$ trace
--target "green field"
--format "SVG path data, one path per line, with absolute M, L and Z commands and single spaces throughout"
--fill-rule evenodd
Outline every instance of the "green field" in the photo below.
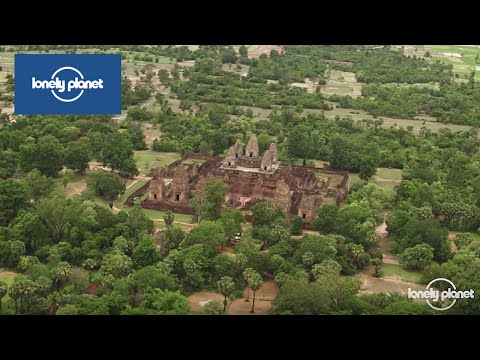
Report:
M 425 52 L 429 51 L 431 55 L 431 60 L 437 60 L 454 65 L 453 66 L 453 72 L 462 75 L 467 75 L 474 70 L 476 66 L 480 66 L 480 62 L 475 62 L 475 57 L 480 54 L 480 46 L 476 45 L 429 45 L 424 47 Z M 444 54 L 457 54 L 462 55 L 459 57 L 452 56 L 449 58 L 441 55 Z M 477 70 L 475 77 L 478 79 L 480 75 Z
M 160 167 L 164 167 L 169 165 L 175 161 L 181 158 L 180 154 L 176 153 L 157 152 L 148 150 L 141 151 L 135 151 L 134 159 L 141 174 L 145 175 L 148 174 L 151 169 Z
M 120 197 L 121 198 L 117 201 L 116 206 L 120 208 L 122 207 L 124 203 L 131 194 L 140 188 L 148 182 L 143 180 L 141 181 L 139 181 L 127 189 L 126 190 Z
M 382 269 L 384 273 L 383 277 L 396 277 L 408 282 L 416 283 L 420 283 L 421 276 L 422 276 L 420 272 L 411 271 L 404 269 L 402 265 L 388 264 L 382 263 Z
M 373 177 L 371 181 L 378 186 L 384 189 L 389 191 L 393 191 L 396 185 L 400 183 L 402 179 L 402 170 L 398 169 L 384 168 L 377 168 L 377 172 Z M 358 173 L 350 173 L 351 182 L 350 180 L 350 186 L 355 183 L 361 183 L 363 182 L 359 177 Z
M 382 119 L 383 123 L 382 127 L 396 126 L 398 128 L 402 128 L 407 129 L 408 126 L 412 126 L 414 133 L 418 134 L 421 128 L 425 127 L 435 132 L 442 128 L 448 128 L 453 131 L 468 131 L 471 127 L 466 125 L 446 124 L 435 122 L 435 119 L 430 117 L 420 116 L 415 119 L 399 119 L 381 116 L 376 119 Z M 362 120 L 376 120 L 373 116 L 362 110 L 357 110 L 338 108 L 332 110 L 324 111 L 325 116 L 329 118 L 334 118 L 338 116 L 342 118 L 349 117 L 355 121 Z M 321 112 L 322 110 L 309 109 L 304 111 L 305 114 L 309 112 Z M 422 123 L 425 119 L 425 124 Z
M 401 169 L 383 168 L 377 168 L 377 172 L 376 175 L 383 179 L 388 180 L 397 181 L 401 181 L 402 179 L 402 171 Z

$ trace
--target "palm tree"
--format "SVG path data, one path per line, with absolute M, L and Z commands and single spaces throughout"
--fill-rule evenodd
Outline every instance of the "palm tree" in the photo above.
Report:
M 18 313 L 18 299 L 20 298 L 20 294 L 21 286 L 17 283 L 14 282 L 10 287 L 9 290 L 9 296 L 14 300 L 15 306 L 15 315 L 19 314 Z
M 220 293 L 224 296 L 223 307 L 223 312 L 225 313 L 226 308 L 227 304 L 227 297 L 232 293 L 235 288 L 235 284 L 232 278 L 227 276 L 225 276 L 220 278 L 220 279 L 217 283 L 217 287 Z
M 260 274 L 256 272 L 255 272 L 248 278 L 247 283 L 248 281 L 248 286 L 253 292 L 253 299 L 252 308 L 250 312 L 251 313 L 255 313 L 254 309 L 256 292 L 261 286 L 263 282 Z
M 89 271 L 89 283 L 91 284 L 92 271 L 97 265 L 96 261 L 90 258 L 87 258 L 82 265 L 85 270 Z
M 255 271 L 254 269 L 250 268 L 246 268 L 243 273 L 242 275 L 244 280 L 247 282 L 247 285 L 248 285 L 248 280 Z M 249 287 L 247 286 L 247 297 L 245 300 L 247 303 L 249 300 Z
M 63 289 L 65 287 L 71 276 L 71 265 L 67 262 L 61 262 L 53 269 L 52 270 L 52 277 L 55 283 L 59 289 Z
M 8 290 L 8 286 L 6 282 L 0 280 L 0 313 L 2 310 L 2 298 L 6 295 Z
M 170 228 L 172 225 L 174 221 L 174 216 L 173 212 L 169 211 L 168 210 L 164 216 L 164 221 L 166 225 L 167 228 Z

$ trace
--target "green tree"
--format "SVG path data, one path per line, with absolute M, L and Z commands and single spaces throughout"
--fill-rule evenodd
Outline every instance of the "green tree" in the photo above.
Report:
M 235 288 L 235 284 L 232 278 L 227 276 L 225 276 L 220 278 L 220 279 L 217 283 L 217 288 L 220 293 L 224 296 L 223 307 L 223 312 L 225 312 L 227 304 L 227 297 L 231 295 Z
M 197 244 L 202 244 L 206 250 L 208 254 L 212 256 L 219 252 L 220 247 L 224 245 L 226 240 L 223 227 L 220 222 L 207 221 L 203 221 L 196 227 L 191 230 L 187 235 L 180 245 L 183 248 Z
M 133 241 L 129 240 L 128 240 L 123 236 L 119 236 L 114 239 L 114 240 L 112 245 L 113 249 L 119 253 L 124 254 L 130 256 L 132 252 L 134 246 Z
M 5 282 L 1 280 L 0 281 L 0 313 L 1 313 L 3 309 L 2 306 L 2 298 L 5 297 L 8 291 L 8 284 Z
M 48 135 L 39 139 L 37 144 L 25 144 L 20 147 L 20 166 L 24 172 L 29 172 L 35 168 L 39 170 L 42 175 L 53 177 L 57 177 L 59 171 L 62 167 L 64 160 L 64 149 L 61 143 L 53 135 Z
M 89 188 L 93 190 L 95 194 L 101 196 L 105 196 L 108 200 L 112 201 L 116 199 L 118 195 L 125 191 L 125 182 L 116 174 L 101 170 L 92 173 L 87 180 L 87 184 Z
M 166 229 L 168 230 L 162 233 L 164 236 L 163 241 L 164 243 L 167 247 L 167 252 L 171 251 L 169 250 L 177 249 L 185 237 L 185 234 L 181 228 L 177 226 L 172 227 Z
M 20 259 L 24 256 L 26 251 L 24 243 L 20 241 L 16 240 L 12 240 L 10 241 L 0 241 L 0 266 L 15 269 L 20 261 Z
M 83 262 L 82 266 L 84 269 L 88 271 L 88 280 L 90 284 L 92 281 L 92 271 L 98 266 L 97 262 L 94 259 L 88 258 Z
M 18 162 L 18 153 L 10 150 L 2 151 L 0 149 L 0 178 L 6 179 L 14 175 L 16 171 Z
M 151 265 L 155 263 L 160 260 L 158 251 L 154 242 L 148 234 L 144 234 L 140 239 L 140 240 L 133 250 L 132 258 L 134 267 L 138 269 L 147 266 Z
M 310 146 L 310 136 L 308 127 L 304 125 L 298 125 L 291 130 L 289 134 L 287 143 L 288 151 L 290 155 L 297 158 L 306 159 L 309 154 L 308 153 Z
M 293 235 L 302 235 L 303 229 L 303 222 L 302 218 L 296 216 L 292 222 L 292 226 L 291 233 Z
M 160 69 L 158 72 L 159 80 L 160 78 L 160 83 L 165 86 L 166 84 L 167 86 L 168 82 L 170 75 L 168 70 L 164 69 Z
M 126 133 L 129 138 L 131 143 L 133 144 L 133 148 L 136 150 L 145 150 L 147 149 L 147 145 L 145 139 L 145 135 L 143 130 L 140 124 L 132 122 L 128 122 L 127 126 L 127 130 Z
M 254 308 L 255 305 L 256 291 L 262 286 L 263 282 L 261 275 L 255 271 L 250 271 L 247 275 L 246 279 L 248 288 L 252 290 L 253 292 L 252 309 L 251 307 L 250 313 L 255 313 Z
M 12 220 L 16 217 L 19 210 L 26 207 L 29 197 L 28 190 L 25 185 L 16 181 L 8 179 L 6 180 L 0 179 L 0 226 L 6 226 Z
M 49 195 L 53 190 L 55 185 L 53 179 L 49 177 L 44 176 L 36 169 L 32 169 L 27 175 L 24 180 L 24 185 L 28 188 L 32 198 L 37 202 L 41 198 Z
M 337 276 L 339 275 L 342 268 L 340 264 L 336 261 L 332 259 L 326 259 L 319 264 L 315 264 L 312 268 L 312 273 L 315 279 L 319 279 L 319 278 L 327 276 L 328 277 Z
M 227 194 L 228 190 L 223 181 L 215 178 L 208 178 L 204 186 L 196 190 L 194 197 L 191 201 L 190 205 L 197 215 L 199 223 L 203 220 L 216 220 L 220 218 L 221 211 L 221 207 L 225 200 L 225 195 Z
M 86 143 L 77 141 L 78 142 L 73 142 L 68 144 L 66 148 L 65 155 L 65 164 L 67 168 L 77 171 L 83 174 L 87 170 L 89 166 L 89 162 L 91 158 L 89 148 Z
M 328 314 L 330 311 L 330 299 L 322 286 L 316 283 L 308 283 L 308 281 L 294 280 L 287 280 L 282 286 L 279 294 L 273 302 L 274 306 L 274 311 L 276 314 L 291 315 L 313 315 Z
M 246 46 L 244 45 L 243 45 L 239 47 L 238 51 L 240 56 L 244 57 L 248 57 L 248 50 Z
M 433 260 L 434 256 L 433 248 L 429 244 L 422 243 L 409 248 L 405 249 L 401 255 L 401 259 L 407 268 L 415 270 L 422 270 L 431 264 Z
M 40 263 L 38 258 L 35 256 L 21 256 L 18 265 L 18 269 L 22 272 L 28 272 L 31 267 Z
M 382 264 L 382 260 L 378 258 L 375 258 L 371 260 L 371 262 L 374 267 L 374 271 L 373 276 L 376 277 L 382 277 L 383 273 L 383 272 L 381 269 Z
M 51 270 L 51 276 L 53 280 L 56 287 L 61 291 L 63 291 L 63 290 L 71 278 L 71 265 L 67 262 L 61 262 Z
M 335 226 L 337 220 L 338 212 L 338 207 L 333 204 L 326 204 L 316 210 L 316 216 L 312 223 L 313 226 L 320 231 L 325 233 L 329 233 L 334 232 Z
M 125 255 L 117 253 L 110 253 L 105 256 L 102 262 L 100 269 L 100 273 L 103 275 L 111 275 L 115 278 L 123 277 L 128 275 L 131 272 L 133 264 L 131 258 Z
M 224 313 L 224 310 L 222 310 L 222 306 L 219 302 L 215 301 L 209 301 L 208 303 L 204 305 L 203 309 L 203 313 L 207 315 L 220 315 Z
M 178 291 L 172 292 L 172 291 L 156 289 L 145 295 L 144 300 L 138 308 L 133 308 L 127 305 L 127 309 L 121 313 L 123 314 L 130 315 L 187 315 L 190 311 L 190 306 L 187 298 Z
M 104 165 L 110 167 L 113 172 L 116 168 L 121 171 L 124 169 L 125 165 L 130 165 L 130 161 L 133 161 L 133 146 L 130 140 L 127 135 L 122 134 L 118 133 L 113 133 L 105 136 L 102 147 L 101 151 L 100 158 Z
M 271 227 L 272 224 L 284 222 L 286 221 L 286 217 L 284 213 L 274 205 L 274 203 L 270 201 L 261 201 L 253 206 L 251 209 L 252 211 L 252 225 L 255 227 L 259 227 L 264 226 Z
M 457 249 L 461 249 L 467 246 L 472 243 L 473 239 L 472 235 L 468 233 L 462 233 L 455 235 L 454 240 L 455 246 L 456 244 Z
M 220 218 L 224 228 L 227 239 L 233 239 L 237 234 L 242 232 L 241 224 L 245 222 L 244 216 L 239 210 L 235 209 L 227 209 L 221 213 Z
M 164 217 L 164 221 L 167 229 L 171 228 L 171 227 L 173 223 L 175 218 L 173 212 L 169 210 L 165 213 Z
M 126 223 L 127 227 L 129 231 L 129 236 L 133 238 L 135 242 L 139 240 L 140 235 L 143 233 L 152 234 L 154 230 L 154 222 L 147 217 L 140 204 L 135 204 L 129 214 Z

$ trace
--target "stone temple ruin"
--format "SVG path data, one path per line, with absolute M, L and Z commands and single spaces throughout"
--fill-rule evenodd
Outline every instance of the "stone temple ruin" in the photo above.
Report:
M 242 210 L 248 209 L 256 203 L 263 200 L 271 200 L 289 216 L 298 216 L 308 222 L 314 218 L 316 208 L 328 203 L 334 203 L 338 205 L 346 196 L 348 192 L 348 172 L 311 167 L 290 165 L 283 165 L 278 159 L 277 145 L 272 143 L 269 148 L 261 156 L 256 136 L 252 135 L 245 147 L 241 139 L 228 149 L 226 157 L 214 157 L 205 155 L 189 154 L 165 168 L 154 169 L 151 174 L 152 178 L 145 186 L 135 192 L 131 197 L 147 193 L 147 197 L 141 202 L 144 208 L 159 210 L 170 210 L 174 212 L 192 214 L 189 203 L 196 190 L 200 188 L 210 176 L 222 179 L 229 189 L 225 199 L 225 206 Z

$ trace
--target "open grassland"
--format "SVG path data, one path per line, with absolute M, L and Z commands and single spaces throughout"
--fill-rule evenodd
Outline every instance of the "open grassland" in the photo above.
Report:
M 414 283 L 420 283 L 421 276 L 422 276 L 421 272 L 416 271 L 412 271 L 405 269 L 402 265 L 390 264 L 382 263 L 382 269 L 384 273 L 384 277 L 398 278 L 398 279 Z
M 453 66 L 453 72 L 461 76 L 468 75 L 474 70 L 476 70 L 476 66 L 480 71 L 480 60 L 475 61 L 477 54 L 480 58 L 480 45 L 426 45 L 424 48 L 424 52 L 430 52 L 431 57 L 430 59 L 434 61 L 437 60 L 454 65 Z M 479 71 L 477 71 L 475 77 L 479 79 Z
M 402 170 L 398 169 L 384 168 L 377 168 L 377 172 L 370 181 L 382 188 L 389 191 L 393 191 L 395 187 L 401 182 L 402 178 Z M 361 183 L 363 182 L 359 177 L 358 173 L 350 173 L 350 187 L 355 183 Z
M 413 119 L 400 119 L 380 116 L 376 119 L 382 119 L 383 123 L 382 127 L 386 127 L 393 126 L 406 129 L 412 125 L 414 133 L 418 134 L 421 128 L 425 127 L 435 132 L 442 128 L 447 128 L 453 131 L 468 131 L 471 127 L 467 125 L 445 124 L 439 122 L 435 122 L 434 118 L 424 116 Z M 362 110 L 356 110 L 340 108 L 338 107 L 332 110 L 324 111 L 325 116 L 331 118 L 338 116 L 342 118 L 349 117 L 356 121 L 361 120 L 375 120 L 375 118 Z M 310 109 L 308 110 L 304 110 L 304 113 L 313 112 L 319 112 L 322 110 L 316 110 Z
M 141 181 L 139 181 L 135 183 L 127 189 L 125 191 L 120 197 L 116 204 L 118 206 L 116 207 L 121 207 L 130 195 L 147 183 L 147 181 L 139 180 Z
M 151 169 L 155 168 L 164 167 L 169 165 L 175 161 L 180 159 L 181 157 L 179 153 L 173 153 L 157 152 L 149 150 L 143 150 L 141 151 L 135 151 L 134 159 L 141 174 L 145 175 L 149 173 Z
M 354 98 L 361 96 L 362 83 L 357 82 L 355 74 L 351 72 L 346 72 L 332 69 L 328 71 L 329 77 L 326 85 L 321 87 L 321 93 L 328 95 L 346 95 L 350 96 Z

